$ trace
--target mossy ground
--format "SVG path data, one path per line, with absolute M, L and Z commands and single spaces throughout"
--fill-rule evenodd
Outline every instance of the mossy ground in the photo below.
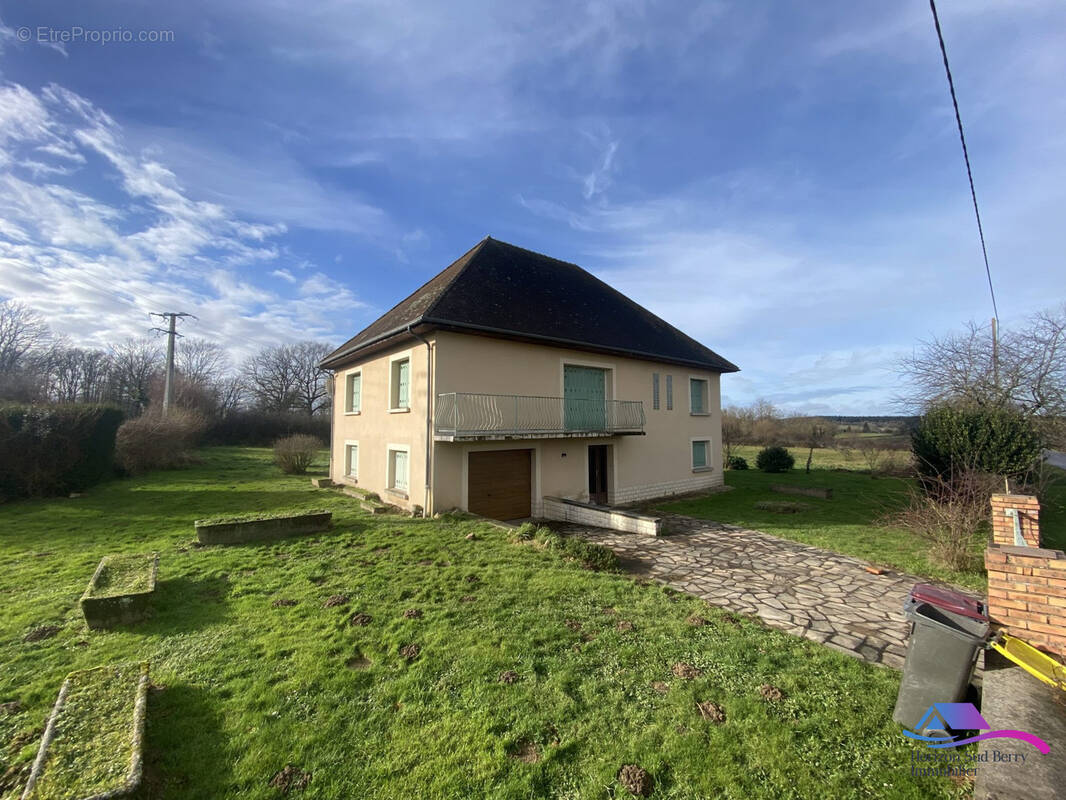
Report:
M 600 798 L 625 796 L 615 777 L 623 764 L 638 764 L 654 777 L 654 798 L 892 798 L 963 797 L 969 791 L 947 779 L 910 776 L 910 746 L 890 719 L 900 676 L 744 619 L 734 619 L 696 599 L 618 574 L 586 570 L 562 550 L 511 543 L 508 531 L 467 519 L 420 520 L 363 513 L 357 500 L 279 473 L 268 450 L 221 448 L 204 451 L 198 466 L 98 486 L 84 498 L 12 503 L 0 508 L 0 664 L 0 703 L 18 701 L 0 716 L 0 774 L 14 775 L 0 791 L 5 800 L 16 797 L 45 720 L 66 673 L 103 664 L 150 660 L 155 685 L 148 704 L 145 796 L 155 798 L 279 798 L 278 774 L 300 777 L 288 796 L 323 798 Z M 136 626 L 89 634 L 76 602 L 103 554 L 149 550 L 161 553 L 154 617 Z M 196 548 L 192 522 L 206 516 L 323 507 L 335 512 L 331 532 L 268 543 Z M 24 643 L 26 631 L 44 623 L 62 627 L 53 638 Z M 725 722 L 706 720 L 697 703 L 721 705 Z M 783 690 L 782 700 L 764 699 L 763 683 Z

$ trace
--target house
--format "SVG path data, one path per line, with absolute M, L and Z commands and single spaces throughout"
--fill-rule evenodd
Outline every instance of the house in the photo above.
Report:
M 720 375 L 739 369 L 578 266 L 486 237 L 451 265 L 323 360 L 322 366 L 335 374 L 330 478 L 378 493 L 386 502 L 428 514 L 456 507 L 496 519 L 519 519 L 541 514 L 545 496 L 611 506 L 721 485 Z

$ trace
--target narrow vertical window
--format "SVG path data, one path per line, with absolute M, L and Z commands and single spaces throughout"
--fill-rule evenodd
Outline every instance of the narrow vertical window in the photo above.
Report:
M 391 362 L 390 371 L 390 409 L 408 409 L 410 405 L 410 358 L 403 358 Z
M 361 409 L 361 372 L 347 374 L 346 386 L 345 411 L 349 413 L 358 413 Z
M 353 443 L 346 444 L 345 475 L 354 479 L 358 477 L 358 445 Z
M 659 410 L 660 406 L 660 386 L 659 373 L 652 373 L 652 406 L 654 410 Z
M 666 374 L 666 410 L 673 410 L 673 382 L 671 374 Z

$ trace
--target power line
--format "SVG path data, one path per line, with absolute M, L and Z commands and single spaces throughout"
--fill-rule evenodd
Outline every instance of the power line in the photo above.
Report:
M 930 4 L 953 105 L 968 177 L 984 262 L 995 318 L 998 324 L 998 311 L 990 269 L 985 240 L 965 137 L 952 75 L 950 68 L 944 40 L 934 0 L 930 0 Z

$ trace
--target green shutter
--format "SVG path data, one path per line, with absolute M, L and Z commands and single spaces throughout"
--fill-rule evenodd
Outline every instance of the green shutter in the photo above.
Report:
M 397 408 L 409 408 L 410 372 L 410 360 L 402 360 L 398 366 L 398 397 Z
M 703 381 L 698 379 L 690 379 L 691 413 L 705 413 L 703 398 Z
M 692 443 L 692 460 L 693 468 L 702 468 L 707 466 L 707 441 L 696 441 Z
M 357 478 L 358 451 L 358 446 L 354 445 L 348 445 L 348 475 L 354 478 Z
M 568 365 L 564 365 L 564 422 L 567 430 L 591 431 L 606 431 L 606 394 L 605 389 L 606 371 L 602 369 Z

